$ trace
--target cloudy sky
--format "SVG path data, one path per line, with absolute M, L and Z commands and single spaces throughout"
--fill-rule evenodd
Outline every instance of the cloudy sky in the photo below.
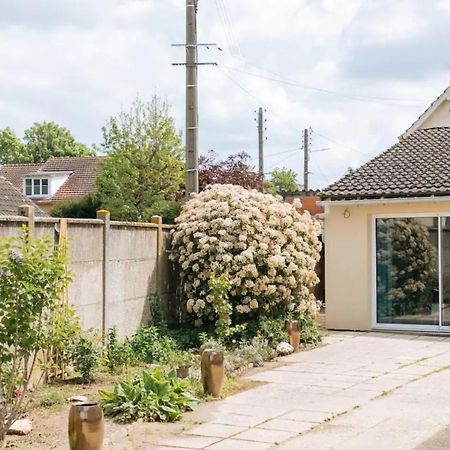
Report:
M 329 149 L 311 154 L 311 186 L 321 188 L 344 174 L 349 166 L 356 167 L 389 146 L 450 83 L 450 0 L 199 0 L 198 23 L 199 42 L 216 42 L 221 49 L 200 49 L 199 60 L 216 61 L 219 67 L 200 67 L 200 152 L 213 149 L 222 156 L 245 150 L 257 161 L 257 134 L 254 111 L 260 106 L 266 108 L 267 132 L 265 170 L 286 166 L 302 174 L 301 129 L 312 127 L 312 150 Z M 70 129 L 78 140 L 87 144 L 100 143 L 101 127 L 110 115 L 127 108 L 136 96 L 147 100 L 155 93 L 169 101 L 178 127 L 184 127 L 184 68 L 170 65 L 184 59 L 183 49 L 169 45 L 185 41 L 185 0 L 0 0 L 0 128 L 11 125 L 19 136 L 32 122 L 54 121 Z

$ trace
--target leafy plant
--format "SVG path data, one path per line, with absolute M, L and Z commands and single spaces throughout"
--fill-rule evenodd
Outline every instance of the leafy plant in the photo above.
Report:
M 171 338 L 167 336 L 161 336 L 157 327 L 151 326 L 153 327 L 140 327 L 132 337 L 131 342 L 131 346 L 137 358 L 141 361 L 147 363 L 152 363 L 157 362 L 166 363 L 168 360 L 168 356 L 170 352 L 177 348 L 176 342 Z
M 47 313 L 44 329 L 42 345 L 44 349 L 44 359 L 42 366 L 47 380 L 56 379 L 65 379 L 66 369 L 72 362 L 73 349 L 81 329 L 79 319 L 71 305 L 58 303 L 51 309 Z
M 168 365 L 172 368 L 184 368 L 191 367 L 195 363 L 196 359 L 195 355 L 191 352 L 187 351 L 172 351 L 168 356 Z
M 319 344 L 322 340 L 322 335 L 318 326 L 317 322 L 314 317 L 310 316 L 306 314 L 299 314 L 296 318 L 299 322 L 301 333 L 301 341 L 305 343 L 314 344 Z
M 166 373 L 159 369 L 151 371 L 143 371 L 141 375 L 123 381 L 116 384 L 112 393 L 104 390 L 99 391 L 101 402 L 105 416 L 111 417 L 120 422 L 131 422 L 140 419 L 150 422 L 158 421 L 165 422 L 171 422 L 179 420 L 183 412 L 190 410 L 198 401 L 188 390 L 189 383 L 178 379 L 174 370 Z
M 54 307 L 55 300 L 59 298 L 63 289 L 70 282 L 70 277 L 66 270 L 67 257 L 63 247 L 56 252 L 50 238 L 30 239 L 24 227 L 19 237 L 5 239 L 0 242 L 0 298 L 2 303 L 0 317 L 0 444 L 4 442 L 7 430 L 16 419 L 23 406 L 38 355 L 45 341 L 45 327 L 46 313 Z
M 89 383 L 93 381 L 93 377 L 94 371 L 98 364 L 100 353 L 94 344 L 91 334 L 86 334 L 81 336 L 80 336 L 74 348 L 73 354 L 73 358 L 76 369 L 80 374 L 82 383 Z
M 108 367 L 110 371 L 116 371 L 119 367 L 127 365 L 132 365 L 136 364 L 137 359 L 132 346 L 128 338 L 125 338 L 123 342 L 120 342 L 117 337 L 117 327 L 111 327 L 108 332 L 108 339 L 106 349 L 106 362 Z

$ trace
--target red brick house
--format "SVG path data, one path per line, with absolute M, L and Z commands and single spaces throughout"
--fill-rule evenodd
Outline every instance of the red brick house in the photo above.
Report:
M 28 164 L 17 164 L 5 165 L 0 168 L 0 177 L 3 177 L 25 196 L 45 211 L 49 211 L 56 203 L 69 200 L 78 199 L 94 192 L 96 179 L 100 172 L 101 166 L 101 157 L 52 157 L 46 163 Z

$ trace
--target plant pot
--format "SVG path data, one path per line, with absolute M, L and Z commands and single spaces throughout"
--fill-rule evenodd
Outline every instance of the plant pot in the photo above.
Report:
M 300 334 L 299 325 L 297 320 L 286 320 L 285 322 L 286 330 L 288 331 L 290 339 L 290 344 L 293 348 L 295 353 L 296 352 L 297 352 L 299 348 L 300 340 Z
M 214 349 L 206 349 L 202 351 L 201 364 L 201 377 L 202 383 L 205 393 L 212 395 L 214 397 L 220 397 L 222 387 L 224 378 L 224 356 L 223 351 Z
M 183 367 L 179 367 L 176 369 L 176 373 L 178 378 L 184 379 L 189 377 L 190 368 L 189 366 L 185 366 Z
M 102 409 L 97 403 L 87 403 L 79 403 L 72 405 L 69 414 L 69 418 L 68 429 L 70 450 L 101 450 L 104 437 L 104 421 Z

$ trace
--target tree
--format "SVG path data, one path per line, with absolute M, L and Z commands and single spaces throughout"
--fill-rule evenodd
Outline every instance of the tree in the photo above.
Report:
M 149 220 L 152 215 L 161 214 L 166 221 L 168 216 L 173 215 L 173 210 L 179 208 L 176 201 L 184 181 L 183 147 L 180 133 L 175 128 L 174 120 L 169 114 L 169 105 L 155 96 L 147 104 L 137 99 L 128 112 L 122 112 L 110 118 L 107 124 L 102 128 L 103 134 L 102 150 L 108 154 L 100 175 L 97 180 L 97 197 L 102 207 L 109 210 L 114 219 L 137 221 Z
M 44 122 L 40 123 L 35 123 L 24 132 L 25 151 L 29 158 L 27 162 L 31 162 L 38 163 L 47 161 L 50 157 L 75 156 L 93 156 L 94 152 L 75 140 L 70 131 L 65 128 L 60 126 L 53 122 Z
M 217 154 L 211 150 L 206 154 L 199 157 L 199 190 L 202 191 L 209 185 L 216 184 L 228 184 L 239 185 L 247 189 L 261 189 L 261 179 L 259 173 L 255 172 L 250 163 L 251 159 L 247 153 L 241 152 L 230 156 L 225 160 L 221 161 L 217 160 Z
M 0 318 L 0 446 L 4 447 L 5 436 L 7 431 L 20 414 L 24 405 L 34 368 L 42 351 L 46 333 L 46 323 L 48 312 L 52 310 L 63 289 L 70 282 L 70 274 L 66 272 L 67 256 L 63 247 L 55 251 L 53 243 L 48 237 L 41 239 L 29 239 L 25 228 L 19 237 L 2 239 L 0 243 L 0 296 L 2 303 Z
M 282 168 L 284 169 L 276 169 L 272 172 L 270 181 L 266 183 L 265 188 L 266 192 L 273 194 L 286 195 L 286 194 L 299 192 L 301 188 L 297 180 L 297 175 L 294 170 L 290 169 Z
M 0 131 L 0 165 L 5 164 L 18 164 L 22 163 L 29 162 L 30 157 L 21 141 L 10 127 L 7 127 Z

